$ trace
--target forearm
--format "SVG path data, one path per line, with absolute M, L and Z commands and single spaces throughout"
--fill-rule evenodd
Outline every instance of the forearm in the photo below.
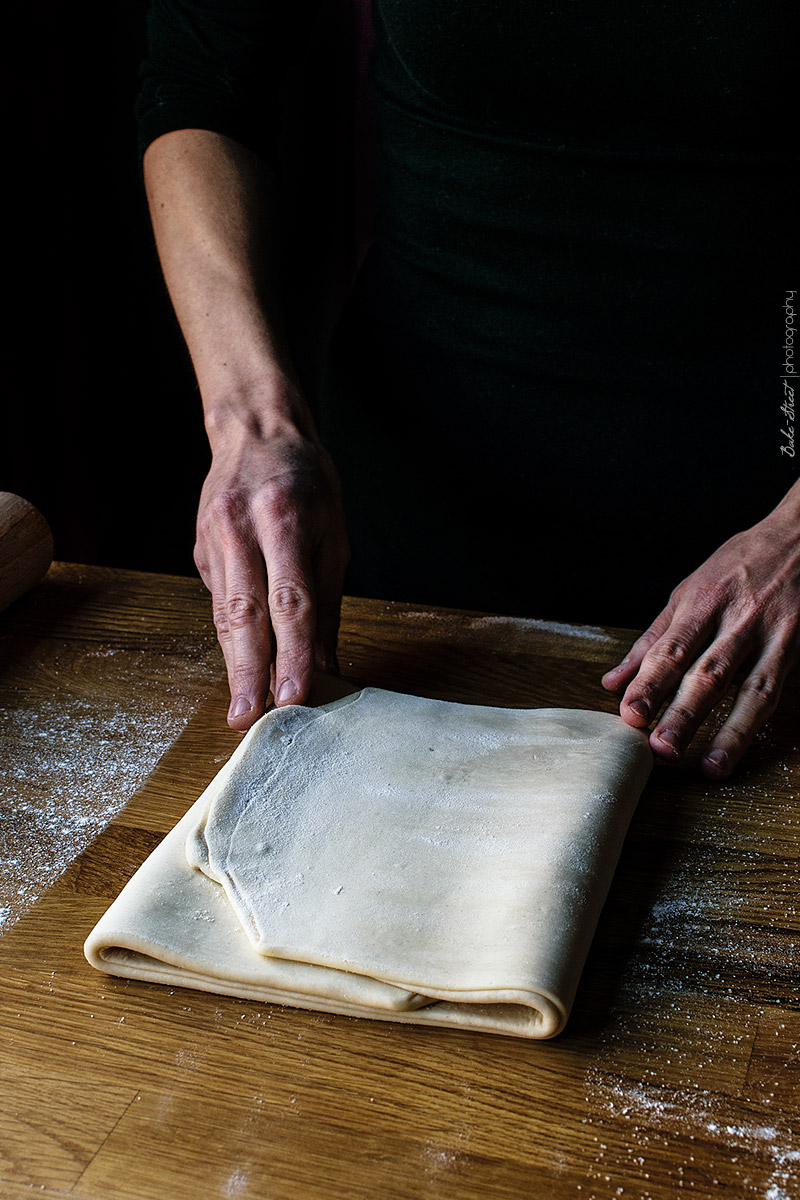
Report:
M 281 325 L 272 183 L 267 168 L 257 156 L 234 141 L 210 131 L 189 129 L 170 132 L 149 145 L 144 158 L 145 182 L 157 246 L 167 286 L 192 359 L 203 401 L 211 442 L 233 423 L 264 434 L 271 423 L 290 422 L 307 430 L 311 419 L 300 396 Z
M 150 144 L 145 155 L 145 179 L 155 235 L 167 285 L 192 358 L 201 391 L 213 457 L 199 505 L 195 562 L 213 597 L 214 618 L 227 666 L 231 696 L 229 722 L 244 731 L 262 714 L 270 689 L 277 703 L 302 703 L 307 696 L 313 668 L 334 668 L 339 608 L 348 549 L 339 487 L 333 466 L 318 440 L 287 351 L 280 320 L 270 181 L 261 159 L 235 141 L 209 131 L 186 129 L 165 134 Z

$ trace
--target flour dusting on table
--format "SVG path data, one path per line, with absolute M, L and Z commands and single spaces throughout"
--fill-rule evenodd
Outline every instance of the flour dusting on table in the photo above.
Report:
M 613 642 L 613 638 L 607 631 L 599 627 L 548 621 L 537 619 L 489 615 L 471 619 L 469 628 L 482 629 L 492 626 L 516 627 L 520 630 L 527 630 L 604 643 Z
M 47 890 L 135 794 L 188 723 L 197 706 L 198 684 L 217 675 L 212 642 L 179 655 L 165 654 L 158 679 L 152 677 L 153 656 L 137 651 L 107 649 L 88 651 L 84 660 L 102 659 L 103 682 L 109 684 L 105 698 L 88 689 L 67 665 L 59 671 L 57 653 L 52 656 L 54 683 L 52 697 L 32 703 L 21 693 L 19 704 L 0 709 L 0 758 L 4 764 L 0 785 L 0 933 L 4 932 Z
M 800 977 L 800 896 L 795 859 L 788 849 L 787 831 L 799 818 L 797 795 L 770 798 L 740 777 L 733 783 L 709 788 L 701 809 L 692 814 L 691 829 L 683 828 L 675 857 L 648 904 L 636 948 L 625 963 L 595 1060 L 585 1073 L 587 1125 L 593 1132 L 594 1162 L 580 1200 L 602 1200 L 616 1195 L 658 1200 L 667 1192 L 706 1195 L 709 1187 L 744 1200 L 795 1200 L 800 1194 L 800 1132 L 777 1107 L 777 1074 L 800 1055 L 800 1023 L 781 1001 Z M 729 1020 L 732 1003 L 743 1019 L 733 1034 Z M 674 1166 L 666 1178 L 663 1151 L 668 1144 Z M 764 1057 L 773 1038 L 776 1046 L 772 1068 Z M 663 1056 L 664 1032 L 671 1038 L 672 1050 Z

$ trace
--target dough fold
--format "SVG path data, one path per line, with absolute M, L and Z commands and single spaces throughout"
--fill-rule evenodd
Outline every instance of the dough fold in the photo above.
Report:
M 319 708 L 295 706 L 271 711 L 256 724 L 206 791 L 140 868 L 88 937 L 84 950 L 91 965 L 112 974 L 345 1014 L 544 1038 L 562 1031 L 633 810 L 653 764 L 646 736 L 610 714 L 570 709 L 505 709 L 446 702 L 367 688 Z

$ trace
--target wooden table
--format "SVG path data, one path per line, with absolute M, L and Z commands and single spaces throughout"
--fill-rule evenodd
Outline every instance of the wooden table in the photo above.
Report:
M 714 786 L 689 769 L 656 769 L 639 805 L 565 1034 L 546 1043 L 324 1015 L 106 977 L 89 968 L 80 950 L 85 936 L 134 870 L 210 780 L 239 740 L 224 724 L 226 686 L 203 587 L 191 580 L 56 564 L 42 584 L 0 617 L 0 710 L 4 716 L 2 805 L 5 934 L 0 941 L 2 1080 L 0 1095 L 1 1197 L 255 1198 L 266 1200 L 434 1198 L 438 1200 L 714 1196 L 789 1200 L 800 1195 L 800 1130 L 798 868 L 800 825 L 797 682 L 734 780 Z M 598 679 L 630 641 L 626 633 L 352 600 L 345 607 L 340 649 L 344 674 L 359 682 L 443 698 L 514 706 L 571 705 L 614 710 Z

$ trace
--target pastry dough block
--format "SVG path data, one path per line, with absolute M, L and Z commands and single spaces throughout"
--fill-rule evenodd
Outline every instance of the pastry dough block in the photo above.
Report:
M 506 709 L 448 702 L 366 688 L 324 706 L 275 708 L 255 725 L 201 797 L 145 862 L 90 934 L 84 950 L 91 965 L 112 974 L 332 1012 L 541 1038 L 562 1031 L 633 810 L 653 764 L 646 736 L 612 715 L 576 709 Z

